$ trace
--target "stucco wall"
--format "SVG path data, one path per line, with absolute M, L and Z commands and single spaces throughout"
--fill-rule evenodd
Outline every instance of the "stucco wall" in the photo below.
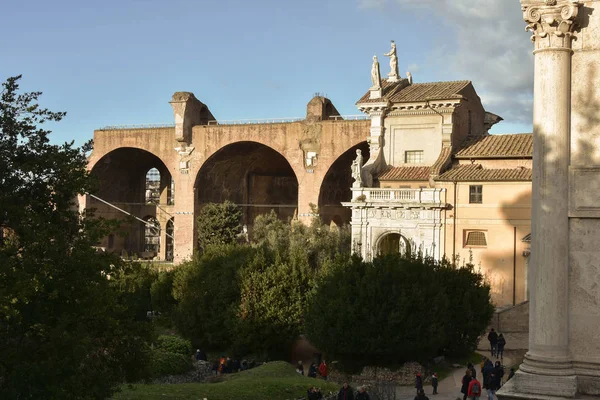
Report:
M 499 182 L 458 182 L 456 204 L 454 204 L 454 183 L 445 183 L 440 185 L 448 190 L 447 200 L 453 207 L 447 212 L 445 223 L 446 236 L 445 254 L 450 259 L 454 254 L 467 263 L 472 255 L 474 265 L 487 276 L 492 286 L 492 298 L 497 306 L 513 304 L 513 276 L 516 267 L 516 304 L 525 300 L 525 290 L 526 258 L 522 255 L 528 246 L 521 242 L 522 238 L 531 232 L 531 183 Z M 470 231 L 485 231 L 487 247 L 466 247 L 466 234 Z M 483 204 L 469 204 L 469 185 L 483 185 Z M 516 265 L 513 261 L 514 257 L 514 227 L 516 227 Z

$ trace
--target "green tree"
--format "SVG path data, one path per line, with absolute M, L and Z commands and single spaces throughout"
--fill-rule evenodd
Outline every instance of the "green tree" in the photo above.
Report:
M 145 356 L 144 345 L 150 334 L 149 323 L 140 320 L 126 295 L 122 297 L 122 289 L 131 287 L 120 280 L 129 268 L 110 255 L 97 254 L 93 246 L 103 234 L 103 221 L 83 217 L 76 210 L 75 197 L 90 190 L 86 154 L 91 148 L 91 142 L 78 149 L 71 142 L 60 145 L 51 144 L 48 137 L 50 132 L 39 127 L 50 121 L 60 121 L 65 114 L 48 111 L 36 104 L 41 92 L 19 93 L 19 76 L 4 81 L 0 99 L 0 226 L 9 238 L 0 244 L 0 372 L 0 398 L 13 399 L 53 398 L 68 399 L 103 399 L 109 397 L 124 379 L 133 380 L 140 377 Z
M 410 360 L 425 360 L 449 349 L 467 351 L 473 348 L 478 335 L 484 331 L 491 318 L 493 310 L 489 293 L 490 289 L 481 276 L 466 268 L 453 268 L 449 262 L 437 262 L 430 258 L 415 257 L 385 256 L 376 259 L 371 263 L 354 256 L 350 261 L 341 258 L 327 264 L 320 275 L 310 298 L 305 322 L 307 336 L 318 348 L 342 360 L 375 363 L 400 362 Z M 469 293 L 470 311 L 468 315 L 461 314 L 466 298 L 460 293 Z M 468 317 L 477 318 L 467 322 Z
M 228 200 L 223 203 L 210 203 L 205 205 L 201 210 L 197 219 L 198 239 L 199 248 L 204 252 L 209 246 L 216 245 L 224 245 L 236 243 L 241 232 L 242 210 L 236 205 Z
M 205 253 L 178 267 L 175 273 L 173 284 L 173 296 L 177 303 L 174 313 L 175 324 L 181 334 L 192 341 L 194 345 L 206 349 L 224 349 L 232 344 L 232 329 L 235 310 L 240 298 L 240 287 L 238 271 L 245 266 L 252 257 L 253 249 L 248 246 L 231 245 L 209 246 Z

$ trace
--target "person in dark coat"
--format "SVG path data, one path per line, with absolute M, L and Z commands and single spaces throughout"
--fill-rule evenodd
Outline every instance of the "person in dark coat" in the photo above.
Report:
M 317 376 L 317 367 L 315 363 L 313 361 L 309 367 L 307 376 L 312 378 L 316 378 Z
M 417 373 L 415 379 L 415 387 L 418 395 L 419 391 L 423 389 L 423 379 L 420 373 Z
M 321 392 L 320 389 L 317 388 L 313 386 L 313 387 L 310 388 L 307 393 L 307 399 L 310 400 L 321 400 L 323 397 Z
M 498 338 L 497 347 L 497 358 L 503 359 L 503 355 L 505 344 L 506 346 L 506 341 L 503 335 L 504 334 L 499 334 Z
M 467 369 L 471 370 L 471 375 L 473 379 L 476 379 L 477 375 L 476 373 L 476 369 L 475 369 L 473 364 L 469 362 L 467 366 Z
M 487 337 L 490 344 L 491 352 L 491 356 L 493 357 L 497 355 L 497 349 L 498 335 L 492 327 Z
M 471 375 L 471 370 L 467 369 L 465 372 L 465 374 L 462 379 L 461 389 L 461 393 L 463 393 L 463 400 L 466 400 L 468 395 L 468 389 L 470 381 L 473 379 Z
M 358 393 L 356 395 L 355 400 L 370 400 L 370 397 L 366 390 L 365 386 L 361 386 L 359 389 Z
M 354 394 L 353 389 L 349 386 L 347 382 L 345 382 L 342 387 L 338 393 L 337 399 L 340 400 L 354 400 Z
M 420 389 L 414 399 L 415 400 L 429 400 L 429 399 L 425 394 L 424 390 L 422 389 Z
M 437 390 L 438 384 L 438 374 L 434 372 L 432 375 L 431 379 L 431 383 L 433 390 L 432 394 L 438 394 Z
M 494 366 L 491 360 L 487 359 L 484 364 L 483 371 L 482 370 L 483 382 L 483 388 L 487 388 L 490 383 L 490 376 L 494 369 Z
M 487 387 L 486 387 L 488 395 L 488 400 L 495 400 L 495 393 L 501 386 L 502 382 L 502 378 L 504 374 L 504 370 L 500 362 L 501 361 L 497 361 L 495 365 L 491 370 L 489 374 Z

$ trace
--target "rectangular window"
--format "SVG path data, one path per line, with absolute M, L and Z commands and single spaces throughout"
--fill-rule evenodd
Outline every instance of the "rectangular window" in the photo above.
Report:
M 405 163 L 418 164 L 423 163 L 423 150 L 414 150 L 410 151 L 405 151 Z
M 469 203 L 474 204 L 482 204 L 482 185 L 470 185 L 469 188 Z
M 486 247 L 487 243 L 486 232 L 484 231 L 465 231 L 465 247 Z

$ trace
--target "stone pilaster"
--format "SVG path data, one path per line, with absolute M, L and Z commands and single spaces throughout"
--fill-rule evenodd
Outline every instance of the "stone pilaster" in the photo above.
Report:
M 573 398 L 577 391 L 577 381 L 569 352 L 569 270 L 568 168 L 570 151 L 571 73 L 571 43 L 574 33 L 574 20 L 578 13 L 580 2 L 568 0 L 521 0 L 523 14 L 534 45 L 535 64 L 533 133 L 534 139 L 532 195 L 533 195 L 531 261 L 529 272 L 530 316 L 529 350 L 514 380 L 499 392 L 500 397 L 521 397 L 538 398 L 542 396 Z
M 373 183 L 373 175 L 377 173 L 385 166 L 382 153 L 383 147 L 384 129 L 384 124 L 386 109 L 383 107 L 375 109 L 368 110 L 371 121 L 370 134 L 367 140 L 369 146 L 370 158 L 363 166 L 362 171 L 366 181 L 364 184 L 367 187 L 372 187 Z

